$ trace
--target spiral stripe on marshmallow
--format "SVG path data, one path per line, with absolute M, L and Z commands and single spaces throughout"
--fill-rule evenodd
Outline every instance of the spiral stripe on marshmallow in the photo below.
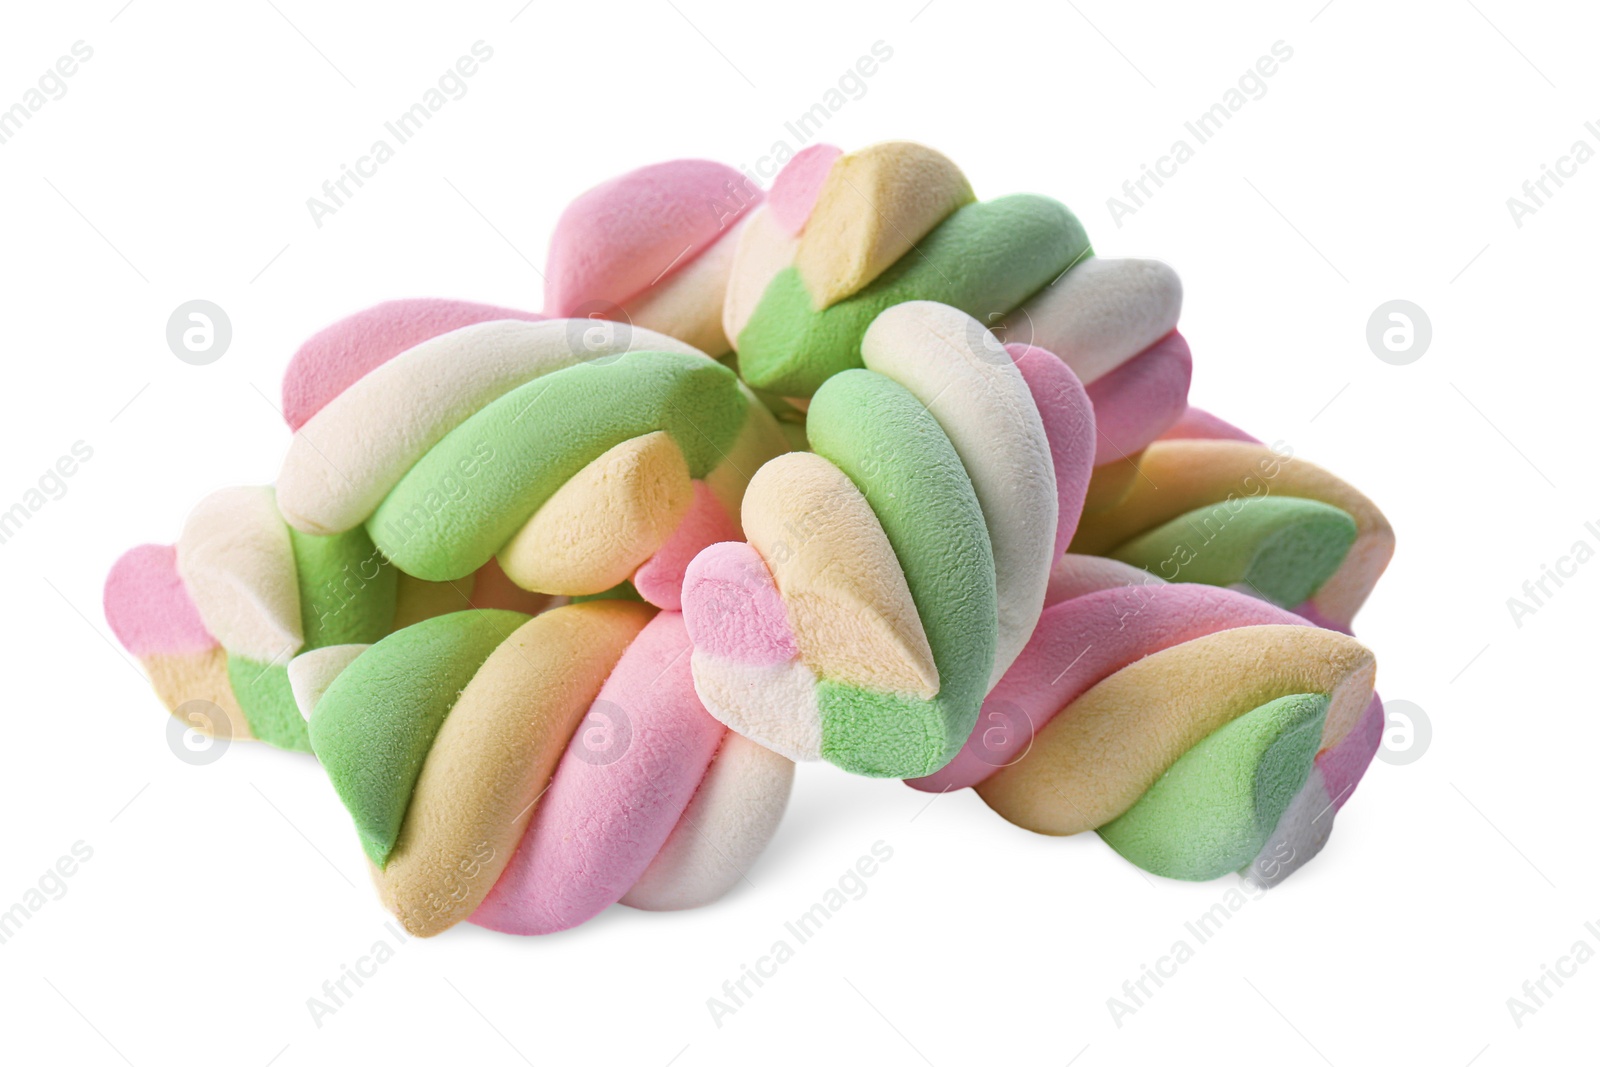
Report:
M 664 430 L 683 454 L 689 476 L 702 479 L 718 464 L 752 410 L 730 371 L 704 356 L 667 352 L 623 353 L 613 361 L 581 363 L 536 379 L 495 400 L 458 426 L 407 471 L 369 520 L 368 527 L 383 553 L 408 573 L 430 580 L 449 580 L 471 572 L 490 560 L 566 481 L 607 451 L 633 438 Z
M 677 160 L 638 168 L 583 193 L 565 209 L 555 226 L 545 273 L 546 313 L 553 316 L 607 319 L 668 334 L 711 355 L 721 355 L 730 348 L 722 327 L 721 305 L 742 228 L 763 195 L 744 174 L 723 164 L 704 160 Z
M 685 342 L 648 330 L 589 319 L 479 322 L 426 340 L 381 362 L 361 351 L 359 334 L 344 346 L 342 357 L 372 368 L 325 403 L 296 433 L 280 474 L 277 503 L 292 525 L 307 532 L 343 532 L 365 524 L 380 551 L 405 573 L 430 582 L 456 581 L 498 556 L 501 570 L 524 589 L 548 594 L 593 595 L 628 580 L 671 542 L 674 563 L 657 565 L 650 588 L 660 606 L 677 607 L 677 583 L 659 576 L 680 574 L 687 557 L 709 542 L 685 543 L 679 530 L 709 537 L 730 525 L 750 472 L 788 447 L 771 414 L 725 369 Z
M 1094 831 L 1132 863 L 1168 877 L 1203 880 L 1234 871 L 1271 886 L 1317 854 L 1377 749 L 1384 721 L 1373 657 L 1348 630 L 1394 548 L 1388 521 L 1349 485 L 1187 404 L 1193 357 L 1177 327 L 1184 292 L 1175 273 L 1159 261 L 1097 258 L 1081 223 L 1062 203 L 1029 193 L 982 201 L 953 162 L 920 144 L 893 141 L 852 152 L 815 144 L 793 156 L 765 195 L 739 170 L 699 159 L 644 166 L 581 194 L 553 229 L 542 313 L 450 300 L 388 301 L 320 330 L 292 358 L 282 393 L 292 439 L 276 486 L 223 489 L 200 502 L 173 545 L 140 545 L 116 563 L 105 585 L 106 618 L 184 724 L 316 754 L 346 807 L 384 903 L 413 934 L 434 935 L 462 921 L 523 935 L 567 930 L 618 903 L 654 910 L 699 906 L 728 892 L 777 831 L 799 758 L 938 791 L 970 786 L 1007 821 L 1049 835 Z
M 283 415 L 290 429 L 297 431 L 334 398 L 371 371 L 422 342 L 466 326 L 494 320 L 537 321 L 544 316 L 525 311 L 461 301 L 428 298 L 386 301 L 327 326 L 305 342 L 290 360 L 282 385 Z
M 1074 523 L 1094 448 L 1088 400 L 1067 366 L 1042 350 L 1002 348 L 980 323 L 945 305 L 909 301 L 886 310 L 868 332 L 864 346 L 867 367 L 834 375 L 811 400 L 806 427 L 814 453 L 782 456 L 756 472 L 742 509 L 747 545 L 715 545 L 690 565 L 683 605 L 696 644 L 695 675 L 703 700 L 722 721 L 793 758 L 825 758 L 862 773 L 905 776 L 905 768 L 936 769 L 956 753 L 988 688 L 1019 654 L 1042 607 L 1061 522 Z
M 909 142 L 886 142 L 851 153 L 817 144 L 796 155 L 774 181 L 768 200 L 742 218 L 723 305 L 722 329 L 738 351 L 740 373 L 757 391 L 789 397 L 800 407 L 833 373 L 865 365 L 864 334 L 881 311 L 903 301 L 936 300 L 972 315 L 1008 343 L 1054 351 L 1086 387 L 1101 425 L 1095 465 L 1113 464 L 1136 454 L 1184 414 L 1191 370 L 1188 347 L 1176 332 L 1183 291 L 1175 271 L 1158 261 L 1096 259 L 1081 225 L 1066 208 L 1046 198 L 1017 195 L 979 204 L 956 165 L 932 150 Z
M 1303 607 L 1345 630 L 1393 555 L 1394 531 L 1373 503 L 1345 482 L 1280 448 L 1276 450 L 1252 441 L 1219 438 L 1159 439 L 1130 461 L 1097 469 L 1095 483 L 1116 483 L 1117 488 L 1087 512 L 1071 544 L 1074 552 L 1109 555 L 1143 567 L 1163 578 L 1228 585 L 1291 609 Z M 1091 501 L 1097 496 L 1097 484 L 1090 484 Z
M 466 612 L 443 616 L 392 634 L 356 657 L 329 685 L 311 712 L 311 737 L 334 785 L 353 816 L 384 902 L 412 934 L 433 935 L 464 919 L 508 933 L 549 933 L 579 924 L 617 901 L 654 909 L 699 906 L 731 889 L 773 833 L 791 787 L 792 763 L 737 741 L 701 708 L 689 676 L 687 633 L 680 615 L 633 602 L 608 600 L 558 607 L 532 618 L 512 612 Z
M 213 492 L 194 509 L 176 545 L 140 545 L 121 556 L 108 575 L 104 595 L 105 614 L 120 642 L 142 661 L 163 704 L 197 731 L 237 739 L 259 739 L 279 747 L 309 752 L 309 741 L 295 692 L 303 684 L 315 684 L 317 663 L 337 663 L 340 649 L 358 649 L 411 622 L 463 608 L 505 606 L 533 612 L 545 599 L 512 586 L 493 564 L 457 583 L 436 585 L 396 572 L 360 528 L 329 536 L 308 535 L 286 524 L 275 509 L 270 487 L 241 487 Z
M 467 326 L 421 343 L 363 375 L 315 414 L 297 431 L 278 477 L 279 504 L 286 518 L 298 528 L 315 533 L 339 533 L 365 522 L 412 466 L 478 410 L 536 378 L 584 361 L 644 349 L 694 354 L 695 350 L 666 336 L 643 330 L 602 337 L 591 348 L 568 320 L 526 322 L 503 320 Z
M 937 773 L 907 784 L 933 793 L 971 786 L 1006 819 L 1044 834 L 1068 834 L 1094 829 L 1124 856 L 1157 875 L 1204 880 L 1235 870 L 1254 870 L 1258 880 L 1280 879 L 1320 849 L 1335 809 L 1325 787 L 1331 774 L 1339 778 L 1342 804 L 1375 752 L 1372 654 L 1345 635 L 1315 627 L 1300 616 L 1246 595 L 1204 585 L 1172 584 L 1111 560 L 1068 555 L 1055 567 L 1049 604 L 1021 658 L 987 697 L 974 730 L 960 754 Z M 1303 812 L 1320 798 L 1310 820 Z

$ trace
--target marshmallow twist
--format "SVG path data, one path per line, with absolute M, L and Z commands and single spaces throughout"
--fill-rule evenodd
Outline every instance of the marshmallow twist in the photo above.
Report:
M 802 757 L 936 791 L 971 786 L 1008 821 L 1049 835 L 1094 830 L 1133 863 L 1173 878 L 1208 878 L 1239 869 L 1270 885 L 1313 856 L 1374 753 L 1382 723 L 1371 655 L 1347 631 L 1392 552 L 1393 534 L 1378 509 L 1340 480 L 1187 405 L 1192 355 L 1176 328 L 1182 294 L 1176 273 L 1156 261 L 1098 259 L 1074 214 L 1056 201 L 1024 193 L 981 202 L 955 164 L 924 146 L 894 141 L 851 153 L 817 144 L 794 156 L 765 197 L 734 169 L 697 159 L 644 167 L 580 195 L 554 228 L 543 314 L 442 299 L 384 303 L 319 332 L 293 359 L 284 384 L 284 415 L 294 435 L 275 488 L 224 489 L 196 507 L 175 546 L 143 545 L 120 559 L 106 585 L 107 618 L 175 712 L 200 696 L 218 709 L 211 728 L 317 754 L 351 816 L 384 901 L 413 933 L 434 934 L 462 920 L 520 934 L 565 930 L 616 902 L 652 909 L 699 906 L 727 892 L 772 837 Z
M 855 772 L 884 776 L 924 775 L 951 759 L 970 730 L 983 696 L 1019 655 L 1043 606 L 1050 567 L 1074 524 L 1093 453 L 1090 403 L 1068 367 L 1041 349 L 1001 347 L 977 321 L 946 305 L 912 301 L 885 310 L 865 336 L 863 368 L 835 374 L 812 399 L 806 420 L 812 453 L 792 453 L 769 462 L 752 478 L 741 515 L 747 542 L 715 545 L 696 557 L 686 576 L 684 608 L 695 646 L 695 678 L 709 709 L 731 726 L 795 758 L 824 757 Z

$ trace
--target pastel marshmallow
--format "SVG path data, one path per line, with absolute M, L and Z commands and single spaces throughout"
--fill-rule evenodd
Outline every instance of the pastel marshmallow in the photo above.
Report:
M 766 206 L 779 226 L 791 236 L 799 236 L 811 215 L 831 171 L 843 152 L 836 146 L 818 143 L 808 146 L 793 156 L 774 179 L 766 200 Z
M 135 656 L 196 654 L 207 651 L 218 643 L 204 624 L 178 572 L 176 546 L 147 544 L 131 549 L 118 558 L 107 577 L 103 595 L 103 608 L 108 622 L 119 643 Z
M 655 911 L 695 908 L 718 900 L 743 880 L 749 882 L 747 873 L 776 832 L 792 789 L 794 762 L 732 731 L 725 733 L 720 747 L 688 806 L 656 856 L 620 902 L 631 907 Z
M 926 301 L 910 301 L 884 310 L 862 338 L 862 358 L 867 369 L 881 372 L 907 388 L 938 420 L 966 469 L 984 516 L 993 551 L 998 609 L 998 639 L 990 682 L 998 681 L 1025 645 L 1041 611 L 1053 557 L 1060 506 L 1050 444 L 1033 395 L 1013 359 L 980 322 L 954 308 Z
M 688 159 L 645 166 L 605 182 L 578 196 L 561 215 L 553 232 L 545 275 L 545 313 L 556 316 L 585 316 L 607 306 L 620 307 L 674 270 L 680 270 L 721 238 L 732 225 L 761 200 L 761 191 L 739 171 L 718 162 Z
M 285 663 L 303 644 L 300 598 L 294 552 L 288 529 L 280 517 L 271 488 L 243 487 L 215 491 L 199 503 L 189 515 L 175 548 L 176 568 L 207 630 L 229 651 L 265 663 Z
M 536 378 L 590 360 L 641 350 L 699 354 L 695 348 L 643 328 L 594 334 L 583 320 L 547 320 L 533 323 L 501 321 L 470 326 L 430 340 L 405 351 L 352 384 L 301 427 L 291 444 L 278 478 L 278 500 L 285 519 L 303 531 L 326 534 L 350 529 L 367 520 L 404 476 L 424 455 L 480 409 Z
M 998 331 L 1007 341 L 1035 344 L 1059 355 L 1088 387 L 1176 328 L 1183 293 L 1177 274 L 1166 264 L 1151 260 L 1085 258 L 1006 315 Z
M 531 933 L 555 932 L 581 923 L 622 898 L 642 876 L 683 815 L 723 739 L 725 729 L 695 701 L 690 669 L 690 643 L 680 615 L 662 612 L 640 632 L 606 680 L 589 712 L 594 726 L 580 726 L 556 770 L 548 790 L 535 807 L 526 837 L 471 921 L 506 932 Z
M 955 210 L 975 199 L 970 185 L 952 161 L 933 150 L 911 142 L 883 142 L 836 158 L 823 178 L 801 234 L 795 264 L 816 309 L 824 309 L 864 288 Z
M 305 342 L 291 359 L 284 378 L 282 393 L 283 414 L 291 430 L 297 430 L 348 387 L 395 356 L 427 340 L 476 323 L 497 320 L 537 320 L 543 316 L 526 311 L 462 301 L 426 298 L 386 301 L 330 325 Z

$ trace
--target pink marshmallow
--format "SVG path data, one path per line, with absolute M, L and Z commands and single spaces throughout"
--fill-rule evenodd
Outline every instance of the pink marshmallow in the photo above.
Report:
M 1317 609 L 1313 602 L 1309 600 L 1293 609 L 1295 613 L 1302 616 L 1316 626 L 1353 636 L 1352 627 L 1347 623 L 1342 623 L 1330 618 Z
M 336 322 L 309 338 L 293 356 L 285 373 L 282 390 L 283 415 L 291 430 L 299 430 L 309 419 L 352 384 L 402 352 L 426 340 L 475 323 L 504 319 L 541 320 L 540 314 L 469 302 L 429 298 L 386 301 Z
M 1060 509 L 1053 556 L 1057 559 L 1065 552 L 1079 521 L 1094 461 L 1096 425 L 1093 405 L 1075 373 L 1058 357 L 1044 349 L 1024 344 L 1011 344 L 1006 346 L 1030 390 L 1040 414 L 1054 465 Z
M 1253 443 L 1260 443 L 1258 439 L 1227 422 L 1190 404 L 1178 421 L 1162 433 L 1159 439 L 1167 440 L 1184 439 L 1202 439 L 1235 440 Z
M 103 605 L 108 624 L 121 644 L 135 656 L 202 653 L 216 647 L 217 642 L 204 625 L 177 570 L 175 546 L 146 544 L 128 550 L 112 567 L 104 586 Z
M 838 147 L 819 143 L 803 149 L 788 162 L 773 181 L 767 200 L 768 208 L 773 218 L 783 230 L 792 236 L 797 236 L 803 229 L 814 207 L 828 173 L 843 152 Z
M 1381 743 L 1385 722 L 1384 706 L 1376 692 L 1361 719 L 1338 745 L 1319 753 L 1315 761 L 1322 774 L 1325 787 L 1336 811 L 1342 807 L 1368 769 Z
M 695 258 L 730 230 L 734 223 L 761 200 L 762 193 L 743 173 L 718 162 L 691 159 L 666 162 L 639 168 L 597 186 L 579 196 L 565 210 L 555 225 L 545 275 L 546 314 L 557 317 L 615 317 L 608 314 Z
M 689 563 L 701 550 L 714 543 L 735 540 L 741 536 L 741 530 L 703 481 L 694 480 L 692 505 L 678 526 L 656 553 L 636 570 L 632 580 L 635 588 L 646 601 L 666 610 L 681 610 L 684 575 Z
M 787 611 L 764 560 L 754 548 L 744 542 L 730 541 L 711 545 L 697 555 L 686 568 L 682 593 L 685 624 L 696 648 L 723 659 L 758 666 L 782 664 L 799 656 L 798 642 L 788 622 Z
M 1144 448 L 1184 416 L 1192 371 L 1192 359 L 1189 347 L 1178 331 L 1174 330 L 1086 388 L 1093 405 L 1097 430 L 1095 466 L 1122 460 Z

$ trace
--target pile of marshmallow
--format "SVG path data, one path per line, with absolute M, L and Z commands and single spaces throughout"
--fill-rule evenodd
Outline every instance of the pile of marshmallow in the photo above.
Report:
M 701 160 L 646 166 L 584 193 L 562 214 L 551 243 L 543 314 L 434 298 L 385 302 L 324 329 L 291 359 L 282 392 L 291 441 L 276 486 L 220 489 L 193 510 L 174 545 L 141 544 L 118 559 L 105 585 L 106 618 L 180 722 L 203 732 L 314 753 L 350 814 L 384 902 L 414 934 L 435 934 L 462 920 L 523 935 L 569 929 L 617 902 L 649 910 L 702 906 L 733 888 L 777 831 L 799 759 L 938 792 L 970 786 L 1007 821 L 1049 835 L 1094 830 L 1129 861 L 1162 876 L 1204 880 L 1235 871 L 1272 885 L 1315 855 L 1376 751 L 1384 723 L 1372 654 L 1349 635 L 1351 621 L 1393 553 L 1393 531 L 1371 502 L 1336 477 L 1187 404 L 1192 358 L 1177 325 L 1182 289 L 1161 262 L 1098 259 L 1074 214 L 1049 198 L 1022 194 L 980 202 L 955 164 L 924 146 L 894 141 L 847 154 L 819 144 L 794 155 L 764 195 L 734 169 Z

